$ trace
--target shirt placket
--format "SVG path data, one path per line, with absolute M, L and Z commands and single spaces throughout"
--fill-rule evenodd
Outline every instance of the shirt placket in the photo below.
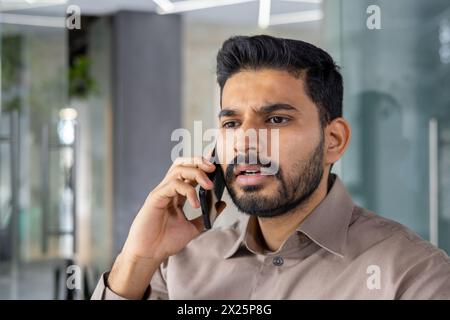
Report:
M 286 262 L 295 259 L 300 259 L 301 254 L 298 253 L 308 244 L 308 240 L 306 236 L 302 234 L 295 234 L 289 238 L 280 250 L 265 254 L 256 254 L 256 258 L 260 262 L 260 266 L 252 292 L 250 299 L 264 299 L 272 295 L 266 291 L 268 290 L 266 281 L 277 281 L 272 277 L 281 277 L 284 268 L 286 268 Z M 280 293 L 280 295 L 284 295 L 284 293 Z

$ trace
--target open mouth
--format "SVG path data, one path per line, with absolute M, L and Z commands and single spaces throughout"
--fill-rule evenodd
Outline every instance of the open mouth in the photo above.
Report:
M 258 170 L 244 170 L 246 171 L 242 171 L 237 175 L 253 175 L 260 174 L 260 171 Z
M 235 166 L 235 167 L 233 172 L 236 180 L 236 183 L 241 186 L 253 186 L 262 184 L 274 175 L 270 172 L 270 168 L 264 165 L 255 165 L 239 164 Z
M 236 165 L 234 172 L 237 184 L 241 186 L 251 186 L 260 185 L 269 179 L 272 175 L 265 173 L 268 169 L 263 166 L 259 165 Z
M 258 171 L 243 171 L 239 174 L 242 175 L 252 175 L 260 173 L 259 169 Z
M 239 165 L 235 168 L 234 172 L 236 176 L 243 176 L 241 175 L 250 176 L 263 174 L 263 170 L 265 169 L 258 165 Z

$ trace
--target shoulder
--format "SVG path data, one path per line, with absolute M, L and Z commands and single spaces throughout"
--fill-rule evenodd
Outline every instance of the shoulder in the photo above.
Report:
M 446 253 L 421 237 L 416 233 L 400 223 L 381 216 L 375 213 L 361 207 L 355 206 L 351 222 L 349 226 L 347 241 L 352 243 L 355 248 L 352 252 L 355 254 L 370 250 L 378 251 L 385 256 L 395 258 L 404 257 L 408 256 L 415 259 L 421 257 L 434 257 L 442 262 L 450 263 L 450 259 Z
M 398 222 L 385 218 L 360 207 L 355 207 L 352 219 L 348 232 L 348 254 L 347 258 L 350 263 L 355 260 L 369 262 L 380 267 L 380 271 L 387 281 L 395 286 L 397 298 L 450 298 L 450 259 L 446 252 L 438 248 Z

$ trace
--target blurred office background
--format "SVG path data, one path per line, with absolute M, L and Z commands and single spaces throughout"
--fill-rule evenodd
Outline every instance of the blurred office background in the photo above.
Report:
M 402 223 L 450 253 L 450 5 L 449 0 L 274 0 L 270 1 L 208 0 L 169 1 L 135 0 L 0 0 L 0 299 L 83 299 L 89 296 L 101 272 L 108 268 L 125 240 L 131 221 L 150 190 L 161 180 L 170 164 L 170 152 L 175 143 L 170 141 L 172 130 L 183 127 L 193 130 L 194 121 L 201 121 L 204 129 L 214 127 L 218 108 L 218 88 L 215 82 L 215 56 L 222 42 L 231 35 L 263 33 L 308 41 L 328 50 L 341 66 L 345 81 L 345 116 L 354 128 L 350 149 L 333 170 L 341 176 L 358 204 Z M 381 10 L 381 29 L 370 30 L 367 26 L 367 7 L 377 5 Z M 66 23 L 78 7 L 81 11 L 81 29 L 68 29 Z M 73 282 L 73 274 L 82 275 Z

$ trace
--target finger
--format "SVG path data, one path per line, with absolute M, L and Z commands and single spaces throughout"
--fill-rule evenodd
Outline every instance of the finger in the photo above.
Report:
M 204 171 L 197 168 L 189 167 L 179 167 L 175 169 L 174 169 L 170 175 L 172 178 L 175 177 L 178 179 L 184 180 L 188 180 L 200 184 L 203 188 L 208 189 L 212 189 L 213 187 L 213 183 L 208 177 Z
M 175 207 L 179 208 L 183 208 L 187 199 L 186 197 L 182 196 L 177 196 L 175 202 Z M 191 181 L 186 179 L 184 179 L 184 182 L 189 184 L 195 188 L 197 184 L 195 181 Z
M 158 194 L 162 197 L 168 199 L 170 202 L 175 197 L 179 195 L 186 197 L 192 207 L 196 208 L 200 208 L 200 203 L 198 199 L 196 190 L 193 186 L 180 180 L 177 179 L 167 184 L 162 188 Z
M 193 186 L 194 187 L 198 186 L 197 185 L 197 182 L 196 181 L 192 181 L 187 179 L 184 179 L 184 182 L 189 184 Z
M 207 172 L 211 172 L 215 170 L 215 165 L 207 159 L 203 157 L 182 157 L 176 159 L 173 164 L 169 170 L 169 172 L 180 166 L 187 167 L 192 167 L 201 169 Z

